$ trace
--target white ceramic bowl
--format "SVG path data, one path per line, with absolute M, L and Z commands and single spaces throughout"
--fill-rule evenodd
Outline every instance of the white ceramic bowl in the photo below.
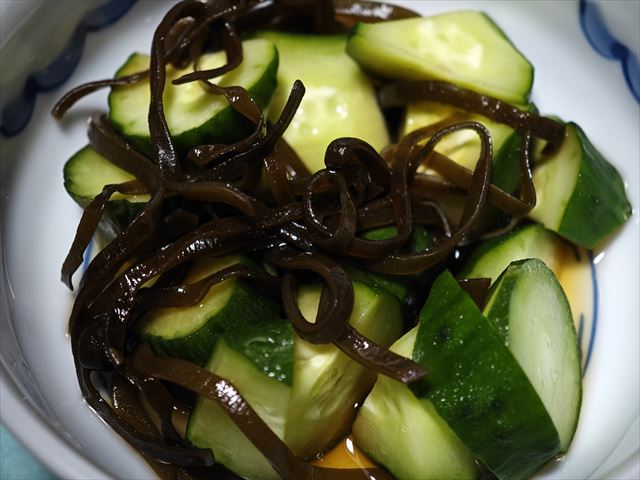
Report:
M 1 256 L 0 299 L 2 378 L 0 388 L 1 421 L 51 470 L 63 478 L 148 478 L 154 476 L 141 458 L 84 405 L 77 385 L 65 326 L 73 297 L 59 281 L 59 268 L 72 238 L 81 212 L 65 194 L 62 184 L 62 167 L 66 159 L 86 143 L 86 120 L 93 112 L 106 110 L 106 91 L 82 100 L 61 123 L 53 121 L 48 112 L 63 91 L 82 82 L 110 76 L 131 51 L 148 51 L 152 31 L 171 2 L 142 0 L 136 3 L 119 21 L 88 34 L 81 61 L 68 80 L 52 91 L 38 94 L 32 118 L 22 132 L 1 140 L 0 185 L 0 246 Z M 481 8 L 491 15 L 536 67 L 533 99 L 543 113 L 552 113 L 580 124 L 603 154 L 619 169 L 626 181 L 634 215 L 617 236 L 596 253 L 599 289 L 596 295 L 598 314 L 590 367 L 586 375 L 582 414 L 576 438 L 567 458 L 545 469 L 543 478 L 638 478 L 639 419 L 639 223 L 638 219 L 640 144 L 640 112 L 637 100 L 631 95 L 619 62 L 604 58 L 592 48 L 581 29 L 578 2 L 524 1 L 449 2 L 445 1 L 419 2 L 403 2 L 427 14 L 458 8 Z M 3 109 L 20 93 L 27 75 L 46 67 L 69 41 L 83 15 L 108 1 L 2 1 L 2 67 L 0 77 Z M 608 28 L 638 55 L 640 2 L 608 1 L 600 4 Z

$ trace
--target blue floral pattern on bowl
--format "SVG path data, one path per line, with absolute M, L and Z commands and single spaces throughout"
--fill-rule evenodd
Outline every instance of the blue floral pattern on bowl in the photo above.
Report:
M 619 41 L 610 33 L 602 16 L 600 9 L 596 3 L 585 0 L 580 0 L 579 9 L 579 18 L 582 29 L 586 37 L 594 50 L 604 57 L 611 60 L 619 61 L 623 71 L 625 79 L 630 90 L 636 101 L 640 102 L 640 63 L 636 55 L 626 46 Z
M 30 120 L 37 99 L 38 93 L 52 90 L 63 84 L 73 73 L 81 59 L 88 33 L 97 31 L 109 26 L 125 15 L 137 0 L 111 0 L 86 13 L 79 22 L 65 48 L 59 53 L 55 59 L 44 68 L 29 75 L 26 80 L 20 94 L 5 105 L 2 110 L 1 115 L 0 132 L 6 137 L 16 135 L 24 129 Z

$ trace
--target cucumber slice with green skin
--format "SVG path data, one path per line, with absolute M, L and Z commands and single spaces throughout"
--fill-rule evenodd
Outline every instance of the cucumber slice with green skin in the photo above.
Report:
M 427 79 L 443 80 L 515 104 L 526 104 L 532 87 L 534 70 L 532 65 L 514 46 L 497 25 L 485 14 L 473 11 L 456 11 L 435 16 L 414 18 L 373 24 L 359 23 L 352 29 L 346 51 L 367 70 L 385 78 L 410 80 Z
M 259 294 L 250 286 L 236 279 L 230 279 L 212 286 L 200 303 L 189 307 L 176 307 L 155 309 L 148 313 L 141 321 L 137 331 L 142 339 L 152 345 L 155 350 L 167 355 L 183 358 L 199 365 L 204 365 L 210 357 L 212 349 L 220 335 L 224 332 L 238 328 L 252 325 L 254 322 L 277 319 L 275 304 Z M 231 256 L 217 259 L 202 259 L 197 261 L 185 279 L 185 284 L 193 283 L 211 274 L 237 263 L 247 263 L 241 256 Z
M 264 38 L 275 43 L 280 54 L 280 66 L 278 70 L 278 85 L 269 109 L 269 119 L 275 122 L 284 107 L 294 81 L 299 78 L 305 85 L 306 93 L 292 122 L 284 134 L 284 138 L 293 148 L 312 173 L 324 168 L 325 151 L 330 142 L 339 137 L 356 137 L 368 142 L 378 151 L 389 144 L 389 138 L 385 122 L 378 105 L 372 82 L 345 52 L 346 36 L 342 35 L 329 36 L 303 35 L 271 31 L 256 33 L 259 38 Z
M 90 146 L 86 146 L 71 157 L 65 164 L 63 173 L 65 189 L 78 205 L 84 209 L 102 190 L 105 185 L 123 183 L 136 179 L 132 175 L 113 164 L 100 155 Z M 115 192 L 108 203 L 100 223 L 100 231 L 107 239 L 114 238 L 146 205 L 149 199 L 149 195 L 125 195 Z
M 242 354 L 251 361 L 258 370 L 268 377 L 275 379 L 287 385 L 291 386 L 293 379 L 293 359 L 294 331 L 290 322 L 286 319 L 278 321 L 268 319 L 268 322 L 259 322 L 255 325 L 233 329 L 223 334 L 224 340 L 229 347 Z
M 494 283 L 505 269 L 514 261 L 530 258 L 537 258 L 542 260 L 548 267 L 557 272 L 560 268 L 563 259 L 567 252 L 567 247 L 562 239 L 552 232 L 537 224 L 530 224 L 495 238 L 487 240 L 476 247 L 474 251 L 466 261 L 458 277 L 463 278 L 490 278 Z
M 421 314 L 412 357 L 415 361 L 429 368 L 430 374 L 424 379 L 411 385 L 417 397 L 430 399 L 440 416 L 475 455 L 481 461 L 500 479 L 526 479 L 559 451 L 560 443 L 557 431 L 541 400 L 526 375 L 504 343 L 504 339 L 491 322 L 484 317 L 476 305 L 449 272 L 444 272 L 435 282 Z M 536 332 L 543 335 L 547 332 Z
M 488 129 L 492 139 L 493 151 L 492 183 L 508 193 L 514 193 L 520 182 L 520 146 L 522 139 L 521 135 L 510 127 L 482 116 L 464 112 L 452 106 L 436 102 L 420 102 L 422 103 L 408 105 L 406 109 L 403 132 L 408 133 L 444 120 L 452 115 L 458 113 L 470 120 L 481 123 Z M 469 130 L 462 130 L 446 136 L 437 144 L 436 151 L 469 170 L 474 169 L 480 154 L 481 143 L 477 134 Z M 505 223 L 505 214 L 493 206 L 487 206 L 483 212 L 475 228 L 481 231 L 494 228 Z M 446 212 L 456 218 L 460 216 L 462 207 L 459 198 L 454 198 L 447 202 L 442 203 Z M 520 110 L 531 111 L 536 108 L 531 104 L 525 107 L 520 106 Z
M 421 480 L 472 479 L 477 477 L 478 473 L 474 457 L 468 449 L 438 414 L 429 399 L 416 397 L 408 386 L 384 376 L 379 375 L 375 385 L 360 409 L 352 430 L 352 434 L 356 445 L 368 454 L 374 460 L 385 467 L 399 480 Z M 411 359 L 417 332 L 416 326 L 395 343 L 390 350 Z
M 518 186 L 519 174 L 518 162 L 505 161 L 504 157 L 517 156 L 518 145 L 521 137 L 517 132 L 507 125 L 500 123 L 479 115 L 463 113 L 466 118 L 472 121 L 478 122 L 487 127 L 491 136 L 494 154 L 493 167 L 493 183 L 505 190 L 511 192 Z M 480 153 L 480 140 L 475 132 L 468 130 L 462 130 L 446 136 L 437 144 L 436 151 L 448 157 L 455 162 L 470 170 L 474 169 Z M 422 102 L 407 106 L 402 132 L 406 134 L 427 126 L 440 122 L 461 111 L 453 106 L 435 102 Z M 518 107 L 527 112 L 531 107 Z
M 172 85 L 171 81 L 194 70 L 192 66 L 180 70 L 168 65 L 164 97 L 164 111 L 167 123 L 175 145 L 179 150 L 184 151 L 205 143 L 230 143 L 245 137 L 253 128 L 252 124 L 230 106 L 224 96 L 212 94 L 196 81 L 181 85 Z M 278 67 L 278 52 L 272 43 L 266 40 L 254 39 L 243 42 L 243 62 L 234 70 L 216 79 L 216 83 L 221 86 L 243 86 L 262 108 L 266 107 L 276 87 L 276 75 Z M 137 148 L 152 157 L 154 151 L 150 141 L 148 118 L 150 95 L 149 81 L 145 80 L 131 86 L 115 86 L 109 95 L 110 119 L 119 132 Z M 133 53 L 116 74 L 116 78 L 148 69 L 150 60 L 148 55 Z M 202 55 L 198 67 L 203 70 L 222 66 L 226 61 L 226 55 L 223 51 Z
M 533 181 L 537 195 L 537 203 L 534 209 L 530 212 L 529 217 L 574 243 L 587 248 L 592 248 L 619 228 L 630 217 L 632 210 L 626 195 L 623 181 L 616 169 L 595 149 L 579 126 L 569 122 L 566 126 L 566 135 L 559 149 L 533 170 Z
M 425 250 L 433 245 L 434 241 L 430 233 L 421 225 L 415 225 L 414 229 L 408 242 L 405 248 L 406 252 L 416 252 Z M 383 240 L 391 238 L 398 234 L 398 230 L 396 226 L 390 226 L 386 227 L 381 227 L 364 232 L 361 236 L 367 240 Z
M 361 400 L 370 388 L 375 376 L 352 360 L 333 345 L 312 345 L 296 335 L 287 321 L 260 319 L 255 326 L 242 326 L 221 335 L 207 366 L 209 370 L 232 382 L 266 423 L 295 452 L 305 456 L 313 456 L 329 448 L 348 431 L 354 412 L 354 405 Z M 219 461 L 243 477 L 255 479 L 278 478 L 263 456 L 249 441 L 217 405 L 207 400 L 198 399 L 187 429 L 187 438 L 198 446 L 211 448 Z M 387 345 L 401 333 L 400 303 L 390 294 L 354 281 L 355 305 L 350 322 L 357 329 L 374 340 Z M 315 316 L 319 300 L 320 286 L 311 285 L 300 288 L 298 300 L 302 313 L 311 321 Z
M 261 322 L 255 327 L 238 329 L 221 336 L 205 368 L 233 383 L 249 404 L 278 437 L 283 439 L 291 389 L 287 384 L 291 379 L 291 362 L 293 354 L 293 331 L 290 323 L 285 320 L 270 322 Z M 222 408 L 212 401 L 199 397 L 190 417 L 186 438 L 198 447 L 212 449 L 217 461 L 244 478 L 267 480 L 280 478 L 262 454 L 239 429 Z M 265 372 L 267 355 L 276 367 L 270 366 Z
M 311 457 L 330 448 L 349 431 L 355 413 L 355 405 L 363 400 L 375 380 L 375 374 L 358 364 L 332 344 L 316 345 L 302 340 L 296 336 L 294 350 L 294 370 L 290 404 L 285 435 L 285 442 L 297 456 Z M 387 346 L 400 336 L 402 327 L 401 305 L 395 296 L 382 289 L 376 289 L 362 283 L 353 281 L 355 297 L 350 323 L 356 330 L 378 343 Z M 321 290 L 319 285 L 302 286 L 298 294 L 298 304 L 302 313 L 309 322 L 315 320 Z
M 493 323 L 536 390 L 551 417 L 558 432 L 561 452 L 567 452 L 576 429 L 580 411 L 582 390 L 581 357 L 571 311 L 565 294 L 552 271 L 536 258 L 512 263 L 500 277 L 492 288 L 484 314 Z

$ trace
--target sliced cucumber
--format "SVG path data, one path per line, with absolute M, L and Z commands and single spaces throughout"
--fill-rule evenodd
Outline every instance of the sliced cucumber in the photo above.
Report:
M 198 81 L 181 85 L 172 85 L 171 81 L 194 70 L 190 67 L 180 70 L 168 66 L 164 97 L 164 112 L 169 129 L 177 149 L 186 150 L 203 143 L 229 143 L 243 138 L 252 128 L 248 120 L 233 110 L 223 96 L 210 93 Z M 238 68 L 216 79 L 216 83 L 221 86 L 243 86 L 262 108 L 266 107 L 276 87 L 276 75 L 278 67 L 278 52 L 272 43 L 266 40 L 254 39 L 243 42 L 243 61 Z M 148 124 L 150 93 L 149 81 L 144 81 L 131 86 L 120 86 L 113 88 L 109 97 L 110 117 L 113 124 L 131 143 L 147 154 L 153 153 Z M 115 75 L 119 77 L 148 69 L 150 60 L 147 55 L 133 53 Z M 209 69 L 221 66 L 226 62 L 225 52 L 204 54 L 199 61 L 199 69 Z
M 64 168 L 64 185 L 68 193 L 81 207 L 86 207 L 94 197 L 101 193 L 104 186 L 110 184 L 118 184 L 135 180 L 134 176 L 105 159 L 90 146 L 85 146 L 67 161 Z M 131 203 L 146 203 L 149 199 L 149 195 L 124 195 L 116 192 L 110 199 L 115 200 L 125 200 Z
M 352 433 L 355 443 L 378 463 L 384 466 L 399 480 L 420 480 L 471 479 L 476 478 L 478 474 L 475 461 L 472 454 L 438 414 L 429 400 L 425 398 L 417 398 L 409 387 L 380 374 L 373 389 L 364 402 L 353 425 Z M 411 359 L 417 332 L 416 326 L 395 343 L 390 349 L 399 354 Z
M 165 354 L 186 359 L 202 366 L 209 359 L 212 349 L 218 338 L 223 332 L 250 325 L 257 321 L 272 320 L 277 318 L 274 304 L 256 292 L 252 287 L 236 279 L 230 279 L 213 286 L 199 304 L 187 307 L 160 308 L 151 311 L 142 319 L 138 329 L 141 338 L 151 344 L 156 350 Z M 185 279 L 185 283 L 192 283 L 234 264 L 246 262 L 240 255 L 216 259 L 204 258 L 197 261 Z
M 454 114 L 459 114 L 464 119 L 481 123 L 488 129 L 491 136 L 493 151 L 492 183 L 499 188 L 509 193 L 515 193 L 520 182 L 520 145 L 523 137 L 517 132 L 508 126 L 479 115 L 467 113 L 448 105 L 435 102 L 424 102 L 407 106 L 403 131 L 407 133 L 415 130 L 441 121 Z M 474 170 L 481 151 L 481 140 L 475 132 L 468 130 L 461 130 L 446 136 L 437 144 L 436 151 L 446 156 L 455 162 L 469 170 Z M 483 212 L 475 228 L 480 231 L 494 228 L 505 223 L 505 214 L 495 207 L 487 206 Z M 459 218 L 463 207 L 460 198 L 453 198 L 448 201 L 441 202 L 446 212 L 454 218 Z M 531 111 L 535 109 L 532 104 L 525 107 L 518 107 L 524 111 Z M 421 166 L 420 168 L 428 171 L 427 167 Z
M 295 335 L 289 323 L 262 317 L 255 320 L 255 325 L 240 325 L 222 334 L 206 367 L 233 383 L 271 428 L 297 454 L 307 457 L 314 456 L 332 447 L 334 443 L 347 433 L 355 413 L 354 405 L 364 399 L 376 376 L 349 358 L 334 345 L 313 345 Z M 241 476 L 258 479 L 273 478 L 274 473 L 263 457 L 214 403 L 199 399 L 189 424 L 188 437 L 195 445 L 212 448 L 217 459 Z M 354 281 L 355 305 L 350 322 L 358 331 L 387 346 L 401 333 L 400 304 L 394 296 L 385 291 L 374 289 Z M 302 312 L 311 322 L 315 318 L 320 294 L 320 286 L 311 285 L 300 288 L 298 301 Z
M 624 184 L 617 170 L 595 149 L 579 126 L 569 122 L 566 126 L 566 135 L 560 148 L 549 158 L 541 158 L 541 164 L 534 169 L 533 180 L 537 195 L 537 204 L 529 216 L 549 229 L 577 244 L 590 249 L 618 229 L 631 216 L 631 207 L 625 193 Z
M 487 128 L 491 136 L 494 155 L 494 167 L 498 166 L 502 168 L 493 168 L 494 183 L 496 183 L 496 177 L 504 176 L 503 170 L 514 170 L 518 173 L 518 163 L 498 161 L 500 157 L 510 154 L 512 150 L 517 150 L 520 137 L 511 127 L 491 120 L 480 115 L 464 113 L 452 106 L 436 102 L 422 102 L 407 106 L 402 133 L 407 134 L 420 128 L 435 124 L 457 113 L 462 113 L 467 120 L 479 122 Z M 445 137 L 438 143 L 436 151 L 448 157 L 452 160 L 468 169 L 473 170 L 478 159 L 480 150 L 480 139 L 475 132 L 468 130 L 462 130 L 451 134 Z M 517 184 L 512 186 L 511 191 Z M 503 189 L 503 185 L 498 185 Z M 516 174 L 516 182 L 518 178 Z
M 231 348 L 240 353 L 250 360 L 258 370 L 268 377 L 290 386 L 293 380 L 293 358 L 294 332 L 291 323 L 287 320 L 274 320 L 268 317 L 265 321 L 257 321 L 249 327 L 234 328 L 223 335 L 225 343 Z
M 358 23 L 351 32 L 347 48 L 348 53 L 366 69 L 385 78 L 396 79 L 434 79 L 447 81 L 515 104 L 526 104 L 533 81 L 533 66 L 515 47 L 495 23 L 485 14 L 473 11 L 457 11 L 430 17 L 422 17 L 378 23 Z
M 86 146 L 71 157 L 64 166 L 64 186 L 69 195 L 84 209 L 102 190 L 105 185 L 125 183 L 135 179 L 132 175 L 113 164 L 100 155 L 90 146 Z M 149 195 L 125 195 L 118 193 L 114 193 L 105 210 L 99 227 L 102 234 L 108 239 L 112 238 L 126 226 L 145 206 L 149 199 Z
M 293 81 L 301 79 L 306 88 L 305 96 L 291 124 L 284 134 L 285 139 L 299 155 L 312 173 L 324 168 L 324 154 L 329 143 L 337 137 L 357 137 L 369 143 L 378 151 L 390 143 L 384 119 L 378 105 L 372 83 L 353 60 L 345 53 L 346 37 L 342 35 L 327 36 L 302 35 L 271 31 L 256 33 L 261 38 L 274 42 L 280 54 L 280 66 L 278 72 L 278 86 L 270 106 L 269 117 L 273 121 L 278 117 L 287 100 Z
M 232 383 L 261 418 L 279 438 L 283 439 L 290 394 L 291 364 L 293 353 L 293 333 L 291 325 L 288 321 L 258 322 L 257 326 L 240 328 L 221 336 L 206 367 L 210 371 L 224 378 Z M 191 414 L 187 430 L 187 439 L 199 447 L 212 449 L 217 461 L 244 478 L 257 479 L 276 479 L 280 478 L 262 454 L 241 431 L 221 407 L 212 401 L 199 397 Z M 267 362 L 265 356 L 272 360 Z
M 404 250 L 407 252 L 416 252 L 425 250 L 433 245 L 434 241 L 433 236 L 421 225 L 415 225 L 415 226 Z M 369 240 L 383 240 L 391 238 L 398 234 L 398 229 L 394 226 L 389 226 L 387 227 L 381 227 L 367 231 L 362 234 L 362 238 Z
M 294 351 L 294 369 L 292 391 L 285 435 L 285 441 L 294 453 L 303 457 L 310 457 L 328 449 L 349 431 L 355 413 L 355 406 L 363 400 L 375 380 L 375 375 L 351 359 L 333 345 L 315 345 L 304 341 L 296 336 Z M 376 289 L 359 282 L 353 282 L 355 297 L 350 323 L 358 331 L 380 344 L 388 346 L 400 335 L 402 326 L 401 305 L 395 296 L 382 289 Z M 320 286 L 301 287 L 298 297 L 300 310 L 308 321 L 314 321 L 320 297 Z
M 561 452 L 567 451 L 576 429 L 580 410 L 582 386 L 581 379 L 581 356 L 570 307 L 565 294 L 552 271 L 547 268 L 543 262 L 536 258 L 512 263 L 493 286 L 484 313 L 502 335 L 506 344 L 526 374 L 539 395 L 554 423 L 559 435 Z
M 563 258 L 568 254 L 568 249 L 563 240 L 552 232 L 537 224 L 530 224 L 495 238 L 486 241 L 477 246 L 464 265 L 458 276 L 462 278 L 489 278 L 495 281 L 506 268 L 514 261 L 530 258 L 539 258 L 550 268 L 556 272 L 559 272 Z
M 449 272 L 444 272 L 435 282 L 421 314 L 412 358 L 430 369 L 430 375 L 411 386 L 418 397 L 430 399 L 438 413 L 465 444 L 499 479 L 523 479 L 528 477 L 559 451 L 560 442 L 555 426 L 544 405 L 517 361 L 504 344 L 504 339 L 491 322 L 487 320 Z M 548 332 L 535 332 L 544 336 Z M 543 360 L 536 358 L 531 362 Z

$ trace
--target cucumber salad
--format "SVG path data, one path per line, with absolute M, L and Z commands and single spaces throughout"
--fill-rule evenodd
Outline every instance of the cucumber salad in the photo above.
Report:
M 616 232 L 632 214 L 621 177 L 577 124 L 540 113 L 529 98 L 534 87 L 534 67 L 488 16 L 478 11 L 457 11 L 425 17 L 397 6 L 358 0 L 185 0 L 172 6 L 155 30 L 149 52 L 126 52 L 113 78 L 81 85 L 68 92 L 51 112 L 58 119 L 81 97 L 101 88 L 110 88 L 108 112 L 90 119 L 87 144 L 68 160 L 63 171 L 66 191 L 84 210 L 61 275 L 69 287 L 93 238 L 101 247 L 82 274 L 68 326 L 79 385 L 88 405 L 139 452 L 162 479 L 238 478 L 255 479 L 526 479 L 555 457 L 569 453 L 578 422 L 582 393 L 581 354 L 570 305 L 556 274 L 564 249 L 596 247 Z M 359 461 L 322 462 L 344 440 Z

